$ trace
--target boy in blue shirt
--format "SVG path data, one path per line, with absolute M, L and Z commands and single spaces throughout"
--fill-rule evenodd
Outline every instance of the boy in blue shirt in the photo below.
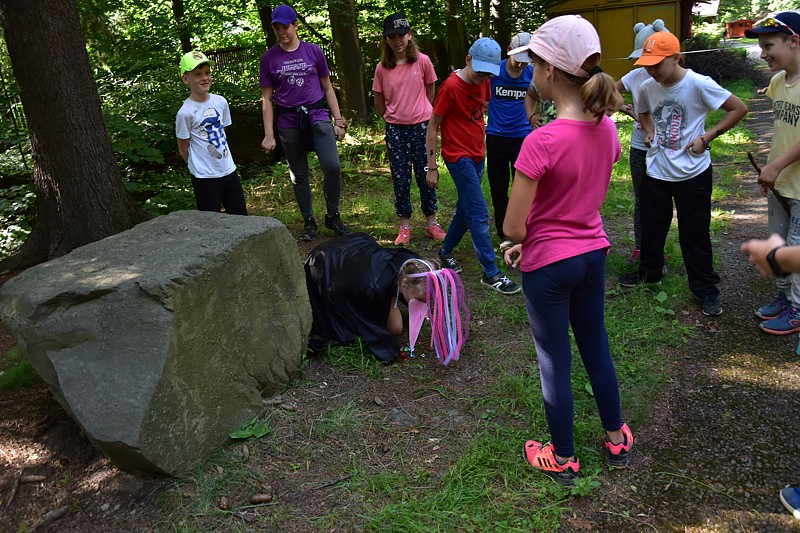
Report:
M 225 98 L 209 92 L 212 80 L 210 68 L 213 63 L 200 51 L 186 53 L 181 59 L 180 68 L 182 81 L 190 88 L 190 96 L 185 100 L 176 117 L 176 135 L 180 153 L 190 170 L 195 197 L 198 210 L 220 212 L 223 206 L 227 214 L 247 215 L 244 193 L 228 146 L 225 128 L 232 123 L 229 106 Z
M 494 212 L 495 226 L 501 243 L 499 247 L 501 252 L 515 244 L 504 237 L 502 228 L 508 203 L 508 189 L 514 173 L 514 165 L 524 139 L 539 122 L 539 116 L 536 111 L 538 96 L 531 87 L 533 71 L 528 54 L 524 52 L 509 57 L 501 62 L 499 74 L 491 79 L 491 99 L 488 105 L 488 121 L 486 131 L 487 172 Z M 531 34 L 523 31 L 513 38 L 507 50 L 524 47 L 530 42 Z

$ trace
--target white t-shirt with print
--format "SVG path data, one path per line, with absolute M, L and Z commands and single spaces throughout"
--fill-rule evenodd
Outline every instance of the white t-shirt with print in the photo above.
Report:
M 188 166 L 191 174 L 197 178 L 220 178 L 232 173 L 236 168 L 228 144 L 224 128 L 232 123 L 230 111 L 227 101 L 224 97 L 209 93 L 209 99 L 204 102 L 198 102 L 190 99 L 186 99 L 176 116 L 176 138 L 190 140 Z
M 637 108 L 639 113 L 650 112 L 655 123 L 655 139 L 647 153 L 646 162 L 648 175 L 653 178 L 675 182 L 682 181 L 695 177 L 705 170 L 711 163 L 709 151 L 697 154 L 685 149 L 690 141 L 705 133 L 705 120 L 708 113 L 719 108 L 732 95 L 709 77 L 698 74 L 688 68 L 683 79 L 671 87 L 664 87 L 651 78 L 641 85 Z
M 631 93 L 633 105 L 633 113 L 638 117 L 637 103 L 639 96 L 641 85 L 646 81 L 653 78 L 647 73 L 645 68 L 641 67 L 633 70 L 622 77 L 621 80 L 626 91 Z M 644 143 L 646 134 L 640 123 L 636 119 L 631 136 L 631 147 L 642 150 L 648 150 Z

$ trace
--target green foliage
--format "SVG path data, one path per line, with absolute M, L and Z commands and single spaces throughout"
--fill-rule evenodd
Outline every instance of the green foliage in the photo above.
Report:
M 260 438 L 269 434 L 271 430 L 268 424 L 264 421 L 260 421 L 258 416 L 256 416 L 242 427 L 229 433 L 229 437 L 236 440 L 252 438 L 250 437 Z
M 33 218 L 35 202 L 35 194 L 30 184 L 14 186 L 0 190 L 0 259 L 9 255 L 24 242 L 31 230 L 29 221 Z
M 5 370 L 0 371 L 0 391 L 5 392 L 10 392 L 31 386 L 42 382 L 35 370 L 34 370 L 22 349 L 18 347 L 13 347 L 7 354 L 0 354 L 0 359 Z

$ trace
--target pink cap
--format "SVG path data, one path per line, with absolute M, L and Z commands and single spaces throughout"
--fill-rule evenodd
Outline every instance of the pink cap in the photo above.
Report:
M 602 52 L 598 34 L 591 23 L 579 15 L 564 15 L 549 20 L 534 32 L 528 45 L 508 51 L 508 55 L 512 55 L 529 50 L 545 61 L 559 69 L 579 77 L 588 78 L 590 74 L 581 68 L 586 59 L 591 55 Z

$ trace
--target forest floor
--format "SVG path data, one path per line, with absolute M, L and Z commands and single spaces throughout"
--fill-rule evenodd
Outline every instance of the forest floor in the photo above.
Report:
M 435 472 L 420 483 L 431 484 L 452 465 L 466 437 L 475 434 L 483 416 L 467 411 L 458 400 L 493 385 L 490 361 L 475 350 L 456 364 L 441 368 L 431 360 L 380 366 L 371 380 L 352 370 L 314 359 L 304 371 L 303 384 L 285 391 L 283 399 L 292 412 L 278 412 L 271 418 L 273 435 L 280 435 L 267 444 L 255 440 L 238 446 L 226 461 L 211 462 L 208 468 L 246 477 L 255 471 L 270 483 L 228 495 L 239 512 L 229 513 L 229 522 L 199 520 L 186 525 L 172 510 L 200 495 L 190 486 L 150 475 L 134 475 L 119 471 L 91 445 L 43 385 L 0 395 L 0 531 L 128 531 L 217 529 L 251 530 L 264 513 L 276 513 L 273 523 L 291 531 L 347 531 L 361 528 L 359 492 L 341 489 L 354 474 L 352 463 L 366 470 L 403 462 Z M 597 478 L 601 485 L 587 497 L 571 499 L 560 526 L 563 531 L 800 531 L 800 525 L 781 507 L 777 491 L 788 483 L 800 483 L 800 428 L 790 421 L 800 410 L 800 367 L 795 351 L 798 336 L 774 337 L 759 332 L 753 309 L 774 295 L 772 282 L 759 276 L 738 251 L 742 240 L 766 236 L 766 203 L 752 178 L 717 207 L 733 213 L 728 231 L 718 237 L 716 251 L 724 315 L 713 320 L 695 311 L 678 313 L 677 318 L 692 330 L 690 341 L 673 352 L 665 383 L 644 426 L 633 428 L 638 440 L 629 470 Z M 763 96 L 755 96 L 747 122 L 758 138 L 757 159 L 765 163 L 771 132 L 770 102 Z M 499 323 L 476 319 L 472 336 L 484 345 L 513 351 L 515 341 Z M 252 491 L 270 493 L 276 500 L 267 506 L 246 506 Z M 0 355 L 15 344 L 0 325 Z M 324 443 L 310 438 L 327 423 Z M 323 413 L 339 412 L 348 423 L 339 423 Z M 748 166 L 744 153 L 732 164 Z M 355 432 L 364 439 L 355 446 L 350 441 Z M 414 494 L 390 494 L 388 498 L 409 498 Z M 48 525 L 46 515 L 62 514 Z

